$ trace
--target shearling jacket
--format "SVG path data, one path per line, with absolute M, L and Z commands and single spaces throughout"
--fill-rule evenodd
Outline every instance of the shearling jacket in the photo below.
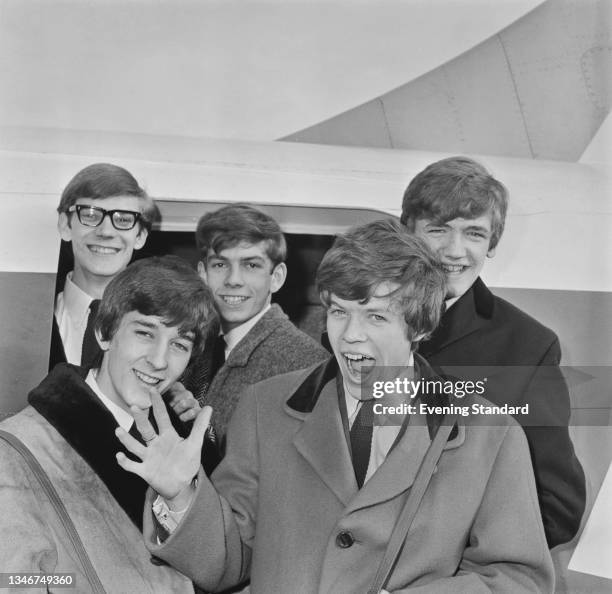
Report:
M 29 396 L 29 406 L 0 424 L 0 428 L 13 434 L 25 443 L 43 467 L 64 504 L 106 591 L 110 593 L 159 594 L 193 592 L 192 582 L 172 568 L 153 564 L 143 543 L 140 529 L 146 484 L 140 478 L 121 469 L 115 459 L 115 453 L 124 449 L 115 436 L 116 421 L 84 382 L 85 370 L 66 364 L 59 364 Z M 76 588 L 70 591 L 82 593 L 91 592 L 89 584 L 57 514 L 31 471 L 19 454 L 5 442 L 0 439 L 0 567 L 3 572 L 72 572 L 76 574 Z M 65 587 L 56 592 L 67 592 Z

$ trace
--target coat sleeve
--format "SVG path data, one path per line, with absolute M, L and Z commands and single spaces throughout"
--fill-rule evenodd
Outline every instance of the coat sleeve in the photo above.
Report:
M 200 587 L 209 591 L 224 590 L 239 583 L 248 577 L 255 529 L 258 489 L 258 454 L 256 420 L 256 399 L 248 388 L 238 406 L 229 427 L 228 449 L 226 455 L 209 480 L 201 468 L 198 477 L 198 483 L 194 500 L 177 528 L 163 544 L 159 545 L 151 507 L 155 494 L 149 489 L 144 514 L 144 531 L 145 543 L 152 554 L 164 560 L 194 581 Z
M 465 593 L 473 594 L 494 592 L 508 594 L 546 593 L 554 591 L 554 570 L 544 535 L 532 470 L 525 438 L 520 428 L 513 424 L 509 428 L 497 454 L 478 512 L 472 525 L 465 550 L 456 575 L 413 587 L 392 591 L 397 594 L 402 593 L 452 594 Z
M 568 388 L 559 367 L 561 353 L 558 339 L 555 339 L 535 370 L 524 397 L 524 402 L 530 403 L 530 425 L 524 427 L 531 452 L 544 527 L 549 548 L 570 541 L 577 533 L 585 507 L 586 497 L 585 476 L 574 450 L 569 434 L 568 427 L 571 412 Z

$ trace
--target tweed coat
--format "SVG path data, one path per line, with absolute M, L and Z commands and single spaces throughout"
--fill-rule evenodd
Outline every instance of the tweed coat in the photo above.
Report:
M 223 442 L 228 423 L 242 392 L 250 385 L 276 375 L 309 367 L 328 358 L 329 354 L 320 344 L 296 327 L 277 304 L 273 304 L 270 308 L 244 337 L 233 349 L 222 367 L 218 370 L 201 402 L 213 408 L 213 423 L 218 439 Z M 211 357 L 210 349 L 205 355 Z
M 429 340 L 420 343 L 418 351 L 432 365 L 440 371 L 450 371 L 450 375 L 486 375 L 488 380 L 484 397 L 497 404 L 530 405 L 530 414 L 521 420 L 530 422 L 524 428 L 530 449 L 544 526 L 550 548 L 571 540 L 578 530 L 585 505 L 586 494 L 584 473 L 575 453 L 568 431 L 570 404 L 568 389 L 559 368 L 561 355 L 559 341 L 553 332 L 508 302 L 492 294 L 480 278 L 443 316 L 440 325 Z
M 329 364 L 276 377 L 250 387 L 239 403 L 229 427 L 226 456 L 209 480 L 200 472 L 195 498 L 177 530 L 161 545 L 157 544 L 150 505 L 145 506 L 144 533 L 148 549 L 191 577 L 205 590 L 220 591 L 250 575 L 252 594 L 287 593 L 355 594 L 367 591 L 430 440 L 430 427 L 422 415 L 412 415 L 406 432 L 371 478 L 358 490 L 339 408 L 335 377 L 337 368 L 333 359 Z M 387 588 L 391 592 L 466 592 L 543 593 L 552 591 L 554 578 L 537 502 L 534 480 L 524 433 L 511 418 L 503 416 L 496 427 L 479 416 L 464 418 L 443 452 Z
M 15 435 L 26 444 L 45 470 L 64 504 L 107 592 L 128 592 L 137 594 L 193 592 L 192 582 L 170 567 L 151 564 L 150 555 L 144 546 L 140 529 L 146 484 L 140 478 L 121 469 L 115 459 L 115 453 L 124 449 L 113 433 L 118 423 L 83 381 L 85 370 L 64 364 L 58 366 L 29 396 L 30 406 L 0 424 L 0 428 Z M 0 566 L 3 572 L 73 572 L 77 575 L 75 592 L 86 593 L 91 591 L 83 570 L 57 515 L 35 477 L 20 455 L 4 441 L 0 441 L 0 528 L 2 535 L 0 543 Z M 65 586 L 56 592 L 66 592 Z

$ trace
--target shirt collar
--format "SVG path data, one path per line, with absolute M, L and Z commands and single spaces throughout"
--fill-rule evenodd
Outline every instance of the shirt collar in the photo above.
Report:
M 233 349 L 247 334 L 271 307 L 271 303 L 266 306 L 260 312 L 242 324 L 234 328 L 225 334 L 224 335 L 224 339 L 226 343 L 225 353 L 227 358 Z
M 461 296 L 453 297 L 445 300 L 445 310 L 447 310 L 459 300 L 462 295 Z
M 94 370 L 90 369 L 86 378 L 85 381 L 102 403 L 114 417 L 120 427 L 126 431 L 129 431 L 134 421 L 133 417 L 126 411 L 110 400 L 101 390 L 95 378 Z
M 82 321 L 86 319 L 89 313 L 89 308 L 93 298 L 75 284 L 72 280 L 72 270 L 66 277 L 63 292 L 63 301 L 64 307 L 69 316 L 76 322 Z

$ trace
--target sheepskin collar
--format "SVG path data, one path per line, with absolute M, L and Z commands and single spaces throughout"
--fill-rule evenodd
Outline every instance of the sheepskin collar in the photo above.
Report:
M 63 363 L 56 366 L 42 382 L 28 396 L 28 401 L 60 434 L 85 461 L 105 484 L 113 496 L 137 527 L 141 530 L 145 495 L 147 484 L 139 477 L 122 469 L 115 459 L 116 452 L 126 451 L 114 434 L 117 423 L 112 415 L 84 381 L 88 370 Z

